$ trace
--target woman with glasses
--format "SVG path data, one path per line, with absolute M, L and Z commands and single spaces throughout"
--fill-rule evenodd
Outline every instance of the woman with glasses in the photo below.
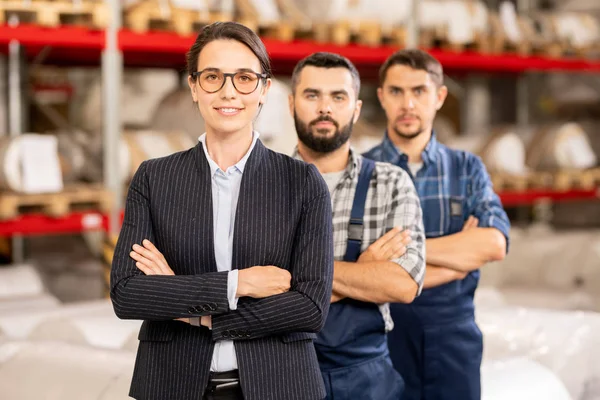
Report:
M 265 46 L 251 30 L 236 22 L 210 24 L 200 33 L 187 56 L 191 96 L 204 120 L 206 128 L 195 148 L 166 157 L 143 162 L 133 179 L 128 194 L 123 225 L 115 252 L 111 276 L 111 298 L 118 318 L 144 320 L 139 335 L 140 342 L 130 393 L 135 399 L 203 399 L 291 400 L 323 399 L 325 393 L 313 344 L 314 334 L 321 329 L 327 316 L 332 286 L 333 256 L 331 205 L 327 187 L 316 168 L 265 148 L 253 128 L 253 122 L 266 98 L 270 86 L 271 69 Z

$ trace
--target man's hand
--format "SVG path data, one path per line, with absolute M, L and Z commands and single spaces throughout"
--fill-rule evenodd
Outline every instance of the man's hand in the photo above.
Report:
M 137 244 L 132 245 L 133 250 L 130 255 L 136 262 L 136 267 L 142 271 L 146 275 L 175 275 L 173 271 L 169 266 L 164 256 L 149 240 L 146 239 L 142 241 L 143 247 Z
M 476 228 L 478 225 L 479 221 L 476 217 L 472 216 L 469 216 L 468 220 L 465 223 L 462 230 L 464 231 L 472 228 Z
M 412 240 L 410 236 L 411 232 L 408 230 L 401 230 L 401 228 L 395 227 L 369 246 L 358 258 L 358 262 L 389 261 L 400 257 L 406 253 L 406 247 Z
M 334 291 L 333 290 L 330 302 L 333 303 L 335 303 L 344 299 L 346 297 L 342 295 Z
M 255 266 L 250 268 L 239 270 L 238 275 L 238 284 L 236 296 L 241 297 L 263 298 L 284 293 L 289 291 L 291 287 L 291 274 L 287 270 L 274 266 Z

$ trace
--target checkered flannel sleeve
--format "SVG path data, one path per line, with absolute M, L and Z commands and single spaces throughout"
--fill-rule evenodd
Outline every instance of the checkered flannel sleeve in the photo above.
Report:
M 392 260 L 408 272 L 418 285 L 418 289 L 417 296 L 421 293 L 423 285 L 426 267 L 425 256 L 425 236 L 422 210 L 416 189 L 410 177 L 405 171 L 398 167 L 392 167 L 389 173 L 389 181 L 391 193 L 391 199 L 386 218 L 386 232 L 395 227 L 400 227 L 411 231 L 411 235 L 412 241 L 407 247 L 405 254 L 399 258 Z

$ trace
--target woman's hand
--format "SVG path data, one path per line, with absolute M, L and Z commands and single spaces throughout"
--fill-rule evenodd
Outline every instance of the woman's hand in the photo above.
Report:
M 146 275 L 175 275 L 173 271 L 169 266 L 164 256 L 149 240 L 146 239 L 142 241 L 143 247 L 135 243 L 132 248 L 133 250 L 130 255 L 136 262 L 136 267 L 142 271 Z
M 146 275 L 175 275 L 173 271 L 169 266 L 164 256 L 149 240 L 146 239 L 142 242 L 143 246 L 136 244 L 133 245 L 133 250 L 130 255 L 136 262 L 136 267 L 142 271 Z M 175 320 L 190 324 L 190 318 L 179 318 Z

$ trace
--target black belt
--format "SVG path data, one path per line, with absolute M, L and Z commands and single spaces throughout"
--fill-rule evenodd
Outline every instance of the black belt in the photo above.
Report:
M 208 385 L 206 391 L 208 393 L 214 393 L 232 390 L 239 390 L 240 384 L 238 370 L 222 372 L 212 372 L 210 373 Z

